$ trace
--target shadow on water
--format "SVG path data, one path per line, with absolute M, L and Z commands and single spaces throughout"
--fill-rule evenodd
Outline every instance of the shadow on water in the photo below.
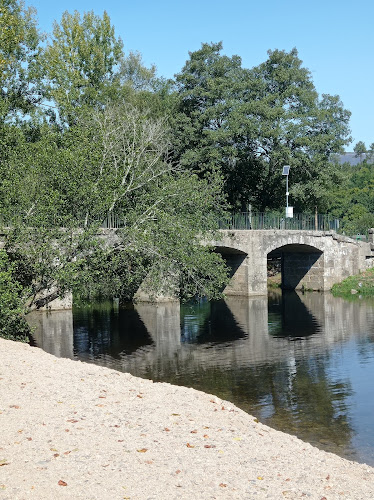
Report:
M 131 305 L 121 308 L 114 308 L 112 302 L 108 301 L 100 304 L 96 304 L 92 307 L 82 307 L 74 310 L 73 320 L 74 354 L 80 358 L 85 357 L 97 359 L 104 355 L 108 355 L 114 359 L 119 359 L 121 353 L 128 355 L 132 354 L 142 347 L 153 345 L 153 340 L 138 314 Z M 136 332 L 135 336 L 132 332 Z
M 318 333 L 322 330 L 318 320 L 306 306 L 302 299 L 302 295 L 293 291 L 285 292 L 281 293 L 272 292 L 269 302 L 269 333 L 275 337 L 288 337 L 290 340 L 304 338 Z
M 202 300 L 182 305 L 180 322 L 181 324 L 181 334 L 183 342 L 203 344 L 208 343 L 221 343 L 230 342 L 244 338 L 246 334 L 236 321 L 226 301 L 212 302 L 202 299 Z
M 349 458 L 374 464 L 374 423 L 364 415 L 373 415 L 374 402 L 356 382 L 366 376 L 371 381 L 374 375 L 374 308 L 363 303 L 348 303 L 329 294 L 289 292 L 254 298 L 229 297 L 222 301 L 212 303 L 203 301 L 180 305 L 176 303 L 127 305 L 116 309 L 111 303 L 91 304 L 69 311 L 49 314 L 36 312 L 29 320 L 36 326 L 35 343 L 52 354 L 94 362 L 143 377 L 196 388 L 231 401 L 270 426 L 293 434 L 322 448 Z

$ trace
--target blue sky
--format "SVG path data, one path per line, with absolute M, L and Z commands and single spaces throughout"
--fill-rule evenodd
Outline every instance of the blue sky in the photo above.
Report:
M 26 0 L 27 5 L 32 5 L 37 9 L 40 29 L 51 33 L 53 21 L 61 19 L 62 12 L 77 10 L 81 13 L 92 10 L 100 16 L 106 9 L 116 30 L 116 34 L 123 39 L 125 52 L 140 51 L 145 65 L 156 64 L 159 76 L 170 77 L 180 71 L 188 57 L 188 52 L 198 50 L 203 42 L 223 42 L 224 52 L 228 55 L 236 54 L 242 57 L 243 66 L 249 68 L 266 60 L 268 48 L 289 50 L 296 47 L 304 64 L 311 72 L 317 91 L 340 96 L 346 108 L 352 112 L 351 123 L 353 142 L 346 150 L 351 150 L 358 140 L 364 141 L 368 147 L 374 140 L 373 120 L 374 116 L 374 32 L 373 28 L 374 10 L 374 0 L 314 0 L 310 3 L 303 0 L 270 0 L 263 2 L 248 0 L 191 0 L 184 2 L 165 0 L 122 1 L 108 0 L 102 3 L 95 0 L 66 0 L 62 3 L 43 0 Z

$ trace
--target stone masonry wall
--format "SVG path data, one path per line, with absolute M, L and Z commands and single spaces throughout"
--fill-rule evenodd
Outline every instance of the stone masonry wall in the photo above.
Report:
M 212 243 L 224 253 L 224 249 L 229 249 L 246 255 L 241 264 L 235 271 L 229 284 L 223 292 L 227 295 L 241 295 L 246 296 L 265 295 L 267 291 L 267 254 L 276 251 L 283 254 L 283 285 L 288 288 L 294 288 L 298 289 L 304 287 L 313 290 L 329 290 L 334 283 L 338 283 L 348 276 L 355 274 L 367 268 L 367 260 L 372 261 L 371 244 L 353 240 L 349 238 L 330 231 L 294 231 L 264 230 L 227 230 L 221 232 L 222 239 Z
M 294 289 L 298 290 L 304 288 L 310 290 L 324 290 L 324 255 L 320 253 L 307 253 L 285 252 L 282 258 L 282 288 L 287 289 Z

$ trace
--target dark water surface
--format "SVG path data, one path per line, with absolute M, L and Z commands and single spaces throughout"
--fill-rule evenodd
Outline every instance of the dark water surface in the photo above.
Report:
M 36 328 L 34 339 L 37 345 L 54 355 L 93 362 L 138 376 L 196 388 L 219 396 L 230 401 L 272 427 L 293 434 L 321 448 L 351 459 L 374 465 L 374 303 L 361 300 L 349 302 L 326 293 L 309 292 L 304 295 L 291 292 L 254 298 L 231 297 L 219 302 L 201 302 L 181 305 L 174 303 L 129 305 L 125 307 L 117 307 L 111 303 L 88 304 L 69 311 L 46 313 L 33 313 L 29 320 Z

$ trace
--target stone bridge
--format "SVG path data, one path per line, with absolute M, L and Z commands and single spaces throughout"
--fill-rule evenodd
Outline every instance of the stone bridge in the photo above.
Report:
M 223 257 L 231 269 L 231 281 L 224 291 L 225 295 L 239 295 L 244 296 L 265 295 L 267 291 L 267 263 L 269 258 L 277 258 L 281 261 L 282 287 L 287 289 L 329 290 L 335 284 L 347 277 L 358 273 L 373 265 L 373 229 L 369 233 L 369 243 L 354 240 L 331 231 L 264 230 L 221 230 L 222 238 L 210 242 Z
M 282 288 L 286 289 L 329 290 L 336 283 L 340 282 L 348 276 L 356 274 L 374 265 L 374 229 L 369 229 L 369 242 L 357 241 L 332 231 L 269 230 L 220 230 L 220 238 L 204 242 L 213 246 L 223 257 L 231 270 L 231 281 L 224 291 L 225 296 L 255 296 L 267 294 L 267 264 L 269 259 L 279 259 L 281 264 Z M 68 298 L 62 302 L 57 299 L 55 304 L 49 304 L 48 309 L 63 309 L 71 307 L 71 293 Z M 116 230 L 108 229 L 102 231 L 103 237 L 108 240 L 109 246 L 117 239 Z M 142 302 L 154 301 L 140 287 L 135 297 L 137 301 Z M 172 300 L 172 297 L 165 297 L 161 295 L 156 301 L 163 301 Z M 6 232 L 0 235 L 0 249 L 6 237 Z

